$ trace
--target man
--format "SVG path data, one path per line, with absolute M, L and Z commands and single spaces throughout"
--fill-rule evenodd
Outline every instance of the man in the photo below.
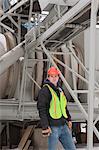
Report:
M 57 144 L 58 140 L 60 141 L 63 146 L 64 149 L 67 150 L 76 150 L 75 146 L 73 142 L 72 136 L 70 131 L 72 127 L 71 117 L 67 108 L 67 101 L 63 91 L 59 85 L 58 82 L 60 73 L 59 72 L 56 68 L 52 66 L 48 71 L 48 77 L 39 93 L 38 97 L 38 101 L 37 106 L 39 111 L 39 115 L 41 120 L 42 132 L 43 136 L 48 136 L 48 150 L 56 150 L 57 148 Z

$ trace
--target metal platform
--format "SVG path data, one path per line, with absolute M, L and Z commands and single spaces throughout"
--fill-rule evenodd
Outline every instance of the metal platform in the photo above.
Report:
M 8 100 L 2 99 L 4 100 L 0 100 L 0 120 L 26 120 L 24 119 L 30 120 L 28 119 L 35 120 L 39 120 L 38 112 L 37 109 L 37 105 L 36 107 L 37 103 L 35 102 L 24 102 L 24 108 L 23 105 L 22 105 L 20 113 L 18 111 L 19 105 L 19 101 L 18 101 L 14 99 L 6 99 Z M 83 122 L 81 121 L 86 121 L 86 119 L 85 119 L 83 114 L 80 110 L 77 104 L 75 103 L 68 103 L 68 108 L 72 117 L 73 122 L 74 121 Z M 98 117 L 97 116 L 99 115 L 99 108 L 95 108 L 94 111 L 94 119 Z M 88 104 L 82 104 L 83 107 L 86 111 L 87 113 L 88 109 Z
M 87 150 L 87 148 L 77 148 L 77 150 Z M 99 147 L 93 147 L 93 150 L 99 150 Z

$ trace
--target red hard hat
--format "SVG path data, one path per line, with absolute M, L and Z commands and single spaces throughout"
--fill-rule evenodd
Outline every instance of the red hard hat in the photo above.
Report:
M 53 66 L 50 68 L 49 69 L 47 73 L 49 75 L 59 75 L 60 74 L 58 70 Z

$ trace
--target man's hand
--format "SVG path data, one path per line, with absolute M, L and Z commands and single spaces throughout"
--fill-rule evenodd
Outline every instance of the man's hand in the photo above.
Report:
M 49 127 L 46 129 L 42 130 L 42 134 L 44 138 L 45 137 L 50 136 L 51 132 L 51 128 Z
M 68 125 L 69 129 L 72 129 L 72 122 L 70 121 L 69 120 Z

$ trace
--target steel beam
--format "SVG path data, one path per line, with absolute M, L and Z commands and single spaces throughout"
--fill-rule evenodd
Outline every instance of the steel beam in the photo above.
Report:
M 81 61 L 76 55 L 73 50 L 73 48 L 69 45 L 71 45 L 71 41 L 70 40 L 68 47 L 69 49 L 72 53 L 75 58 L 82 68 L 88 75 L 89 77 L 89 72 L 86 67 L 85 67 Z M 95 84 L 97 88 L 99 88 L 99 84 L 95 81 Z
M 13 16 L 8 15 L 8 17 L 13 24 L 18 28 L 20 27 L 18 25 L 12 17 Z
M 40 40 L 41 38 L 43 42 L 45 40 L 52 35 L 54 33 L 59 30 L 60 26 L 61 27 L 66 23 L 72 18 L 76 15 L 87 6 L 90 4 L 91 0 L 81 0 L 72 8 L 63 16 L 55 23 L 46 31 L 45 30 L 44 34 L 41 35 Z
M 96 42 L 95 43 L 96 39 L 95 41 L 96 37 L 96 20 L 98 8 L 99 1 L 97 0 L 92 0 L 91 7 L 91 18 L 90 33 L 90 47 L 89 62 L 89 85 L 88 90 L 89 88 L 88 99 L 88 128 L 87 145 L 88 150 L 93 150 L 93 121 L 94 105 L 94 101 L 95 95 L 94 90 L 95 74 L 95 52 L 96 46 L 95 48 Z
M 64 14 L 66 15 L 64 15 L 56 22 L 47 30 L 40 36 L 39 35 L 39 39 L 38 37 L 36 43 L 37 44 L 39 45 L 41 40 L 44 41 L 48 39 L 53 34 L 60 29 L 67 23 L 75 16 L 81 11 L 88 6 L 91 2 L 91 0 L 80 0 L 78 3 L 67 12 Z M 35 44 L 33 40 L 32 42 L 28 44 L 27 49 L 29 49 L 30 50 L 33 46 Z
M 22 0 L 19 2 L 13 7 L 8 11 L 7 12 L 7 13 L 11 13 L 20 7 L 28 1 L 30 0 Z M 7 15 L 3 15 L 0 19 L 0 21 L 1 21 L 7 17 Z
M 3 23 L 0 22 L 0 26 L 1 26 L 6 29 L 13 33 L 14 33 L 14 30 L 8 26 Z
M 0 120 L 21 120 L 22 118 L 22 112 L 18 113 L 19 101 L 15 99 L 6 99 L 8 100 L 2 99 L 4 100 L 0 100 Z M 37 108 L 37 102 L 26 102 L 26 101 L 25 99 L 24 108 L 24 116 L 23 120 L 24 119 L 30 120 L 28 119 L 35 120 L 39 120 L 39 116 Z M 85 122 L 86 120 L 83 115 L 83 114 L 80 110 L 77 104 L 75 103 L 68 103 L 68 109 L 70 110 L 72 117 L 73 122 L 77 121 L 79 122 L 83 122 L 83 121 Z M 99 112 L 99 109 L 98 108 L 94 110 L 95 116 L 94 114 L 94 119 L 98 116 Z M 86 104 L 82 104 L 83 107 L 86 111 L 87 113 L 88 107 L 87 102 Z M 23 106 L 23 103 L 22 104 Z
M 71 72 L 83 81 L 88 84 L 88 80 L 83 77 L 75 71 L 69 67 L 61 61 L 55 57 L 53 55 L 52 57 L 53 59 L 64 67 L 65 67 Z

